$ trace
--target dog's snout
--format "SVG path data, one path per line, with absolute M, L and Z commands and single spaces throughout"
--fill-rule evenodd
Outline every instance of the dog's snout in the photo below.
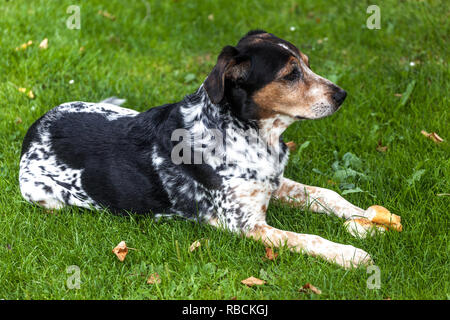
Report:
M 341 105 L 345 99 L 347 94 L 345 90 L 341 89 L 338 89 L 332 96 L 333 100 L 339 105 Z

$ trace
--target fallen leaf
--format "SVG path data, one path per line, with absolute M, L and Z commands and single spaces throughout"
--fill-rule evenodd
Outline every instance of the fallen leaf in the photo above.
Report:
M 115 20 L 116 18 L 115 16 L 106 11 L 99 10 L 98 13 L 99 15 L 103 15 L 102 16 L 111 20 Z
M 320 290 L 311 284 L 310 283 L 306 283 L 299 291 L 304 293 L 308 293 L 312 292 L 312 293 L 320 295 L 322 293 L 321 290 Z
M 31 46 L 33 42 L 32 41 L 32 40 L 27 41 L 29 42 L 24 43 L 18 47 L 15 48 L 17 52 L 19 50 L 23 50 L 27 49 L 27 47 Z
M 395 93 L 394 96 L 398 97 L 402 97 L 402 94 L 400 93 Z
M 26 88 L 18 88 L 18 91 L 22 93 L 26 93 L 26 94 L 30 99 L 34 99 L 35 97 L 34 92 L 33 94 L 32 90 L 28 90 L 28 93 Z
M 237 300 L 237 298 L 238 297 L 234 296 L 229 299 L 231 300 Z
M 330 179 L 328 179 L 327 182 L 329 185 L 335 185 L 338 183 Z
M 288 141 L 290 142 L 286 142 L 286 146 L 288 147 L 290 151 L 295 151 L 297 148 L 297 144 L 293 141 Z
M 147 284 L 157 284 L 161 283 L 161 281 L 160 277 L 158 273 L 154 273 L 152 274 L 151 274 L 147 280 Z
M 265 248 L 266 253 L 265 256 L 267 259 L 272 261 L 276 259 L 278 255 L 278 253 L 273 252 L 272 248 L 268 247 Z
M 121 241 L 112 251 L 117 256 L 120 261 L 124 261 L 125 258 L 128 252 L 128 248 L 126 245 L 125 241 Z
M 444 139 L 442 138 L 436 133 L 435 132 L 429 133 L 424 130 L 422 130 L 421 133 L 425 136 L 432 140 L 436 143 L 440 143 L 444 141 Z
M 383 146 L 381 140 L 379 140 L 376 149 L 379 152 L 386 152 L 388 148 L 387 146 Z
M 440 193 L 436 195 L 440 197 L 441 196 L 450 196 L 450 193 Z
M 44 50 L 48 48 L 48 39 L 46 38 L 39 44 L 39 48 L 41 49 L 45 49 Z
M 192 252 L 197 249 L 197 248 L 201 246 L 201 244 L 199 240 L 197 240 L 193 242 L 189 248 L 189 251 Z
M 34 99 L 35 97 L 34 93 L 30 90 L 29 90 L 27 94 L 27 95 L 30 99 Z
M 266 281 L 256 278 L 252 276 L 246 279 L 241 281 L 241 283 L 247 285 L 249 287 L 251 287 L 255 285 L 263 285 L 267 282 Z
M 85 50 L 85 47 L 83 46 L 81 47 L 80 47 L 79 51 L 82 52 L 86 51 Z
M 21 124 L 23 122 L 21 118 L 19 117 L 18 116 L 15 120 L 15 124 Z
M 208 20 L 213 21 L 214 20 L 214 16 L 215 15 L 211 14 L 209 15 L 208 16 Z

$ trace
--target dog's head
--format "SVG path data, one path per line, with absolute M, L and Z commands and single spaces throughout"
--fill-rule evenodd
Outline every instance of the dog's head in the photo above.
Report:
M 309 66 L 308 57 L 290 43 L 264 31 L 256 30 L 250 32 L 241 39 L 235 47 L 229 46 L 224 47 L 217 60 L 217 64 L 204 82 L 204 87 L 212 102 L 216 104 L 226 103 L 230 105 L 234 113 L 242 119 L 264 119 L 279 115 L 283 115 L 296 119 L 318 119 L 332 114 L 340 107 L 346 96 L 346 92 L 330 81 L 314 73 Z

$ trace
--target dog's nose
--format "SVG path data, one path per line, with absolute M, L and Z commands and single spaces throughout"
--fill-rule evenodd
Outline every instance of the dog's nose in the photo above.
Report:
M 341 89 L 337 90 L 332 96 L 333 100 L 338 104 L 336 105 L 341 105 L 345 99 L 347 94 L 345 90 Z

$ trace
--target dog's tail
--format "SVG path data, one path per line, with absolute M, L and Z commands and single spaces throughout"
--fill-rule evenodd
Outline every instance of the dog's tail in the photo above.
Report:
M 113 96 L 98 102 L 101 103 L 105 103 L 112 104 L 117 106 L 121 106 L 122 104 L 126 102 L 126 99 L 121 99 L 117 97 Z

